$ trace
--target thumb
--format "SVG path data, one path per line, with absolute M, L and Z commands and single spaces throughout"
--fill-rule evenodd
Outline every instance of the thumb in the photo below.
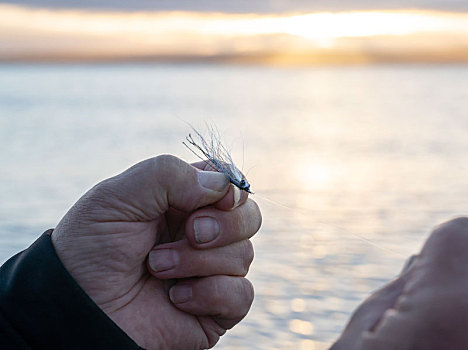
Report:
M 165 212 L 171 207 L 184 212 L 190 212 L 196 209 L 216 202 L 223 198 L 229 188 L 229 180 L 223 173 L 199 170 L 175 156 L 169 155 L 161 155 L 141 162 L 137 164 L 118 175 L 102 182 L 95 187 L 96 191 L 103 192 L 107 202 L 112 201 L 113 215 L 117 215 L 119 220 L 153 220 Z

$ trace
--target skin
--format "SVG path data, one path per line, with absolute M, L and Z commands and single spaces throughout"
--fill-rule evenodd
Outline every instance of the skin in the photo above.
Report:
M 253 258 L 253 248 L 249 240 L 258 230 L 261 224 L 261 215 L 258 207 L 247 195 L 231 185 L 223 174 L 205 170 L 205 163 L 188 164 L 173 156 L 163 155 L 139 163 L 121 174 L 100 183 L 79 199 L 59 223 L 52 235 L 52 241 L 59 257 L 74 279 L 103 311 L 139 345 L 148 349 L 203 349 L 213 347 L 226 330 L 237 324 L 247 313 L 252 303 L 254 294 L 252 286 L 245 277 Z M 207 217 L 217 220 L 219 234 L 210 242 L 201 242 L 216 225 L 207 223 Z M 194 224 L 198 217 L 204 225 Z
M 340 338 L 330 349 L 334 350 L 366 350 L 370 349 L 393 350 L 423 350 L 439 349 L 462 350 L 468 349 L 468 218 L 457 218 L 441 225 L 434 230 L 425 244 L 420 254 L 411 258 L 398 278 L 369 297 L 355 312 Z
M 172 156 L 160 156 L 140 163 L 124 172 L 97 185 L 82 197 L 63 218 L 52 234 L 52 240 L 58 255 L 73 277 L 104 312 L 141 346 L 150 349 L 203 349 L 212 347 L 227 330 L 239 322 L 247 314 L 253 299 L 253 288 L 245 277 L 254 256 L 249 238 L 257 232 L 261 223 L 261 215 L 257 205 L 247 197 L 247 193 L 234 188 L 222 174 L 206 170 L 203 162 L 190 165 Z M 459 218 L 441 225 L 433 231 L 419 255 L 411 257 L 399 277 L 369 297 L 356 311 L 332 350 L 396 349 L 401 350 L 468 349 L 468 253 L 468 218 Z M 219 235 L 210 242 L 200 243 L 199 239 L 208 231 L 199 227 L 197 236 L 194 229 L 195 218 L 215 217 L 219 226 Z

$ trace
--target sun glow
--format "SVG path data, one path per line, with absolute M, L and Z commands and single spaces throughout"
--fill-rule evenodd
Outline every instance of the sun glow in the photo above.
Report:
M 362 47 L 391 47 L 394 52 L 402 52 L 401 47 L 412 47 L 420 45 L 422 51 L 427 45 L 465 48 L 468 37 L 468 14 L 427 11 L 375 11 L 329 12 L 288 15 L 269 15 L 178 12 L 120 12 L 36 9 L 10 5 L 0 5 L 0 59 L 25 56 L 81 55 L 115 57 L 121 56 L 172 55 L 204 56 L 209 55 L 235 55 L 275 53 L 275 61 L 288 60 L 289 53 L 315 55 L 320 49 L 347 50 L 362 51 Z M 327 60 L 333 57 L 326 55 L 319 60 Z
M 319 189 L 331 184 L 331 182 L 334 178 L 334 174 L 332 169 L 323 164 L 317 163 L 304 163 L 299 166 L 296 172 L 297 176 L 302 183 L 301 188 L 304 188 L 308 190 Z
M 365 11 L 361 12 L 335 13 L 320 13 L 295 16 L 285 19 L 284 31 L 288 33 L 311 39 L 318 40 L 325 38 L 354 37 L 360 37 L 380 35 L 406 35 L 420 32 L 449 30 L 468 31 L 468 27 L 465 16 L 456 16 L 431 12 L 404 12 L 398 11 L 390 12 Z

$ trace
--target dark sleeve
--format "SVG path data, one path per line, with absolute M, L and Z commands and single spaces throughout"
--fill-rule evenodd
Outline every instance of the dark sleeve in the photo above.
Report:
M 74 280 L 64 267 L 56 254 L 50 238 L 51 229 L 45 233 L 27 249 L 8 260 L 0 269 L 0 349 L 140 349 L 133 340 L 108 317 L 89 297 Z

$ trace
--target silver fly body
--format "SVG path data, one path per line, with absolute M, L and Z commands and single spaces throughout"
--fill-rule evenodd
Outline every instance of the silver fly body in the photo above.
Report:
M 206 161 L 218 171 L 224 173 L 229 178 L 230 182 L 240 189 L 253 194 L 250 189 L 250 185 L 246 178 L 236 166 L 228 149 L 221 142 L 218 131 L 213 126 L 207 125 L 209 136 L 209 140 L 206 140 L 196 129 L 192 127 L 194 133 L 194 137 L 190 132 L 186 139 L 187 143 L 183 142 L 183 144 L 199 158 Z M 201 152 L 206 159 L 199 155 L 197 151 Z

